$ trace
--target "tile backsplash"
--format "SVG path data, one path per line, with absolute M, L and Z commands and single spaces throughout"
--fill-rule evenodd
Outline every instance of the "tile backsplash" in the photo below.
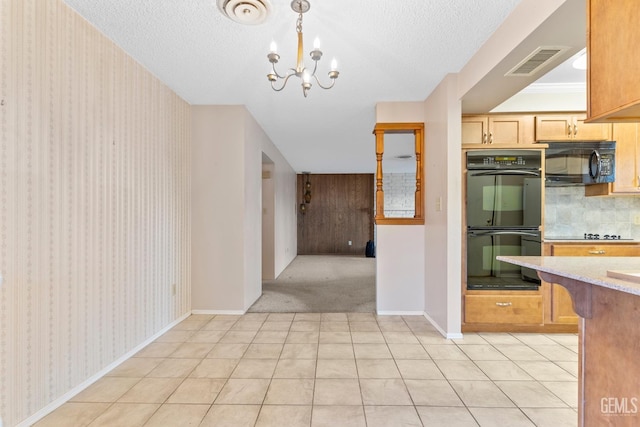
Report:
M 640 240 L 640 225 L 633 224 L 635 216 L 640 215 L 640 196 L 596 197 L 584 197 L 584 186 L 570 186 L 566 187 L 546 187 L 545 192 L 545 237 L 560 237 L 581 236 L 585 233 L 612 234 L 620 235 L 624 238 L 631 238 L 635 240 Z

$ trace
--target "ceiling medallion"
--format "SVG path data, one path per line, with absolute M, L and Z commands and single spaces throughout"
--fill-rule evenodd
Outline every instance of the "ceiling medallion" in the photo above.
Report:
M 271 13 L 271 6 L 269 0 L 217 0 L 218 7 L 222 13 L 230 19 L 238 23 L 248 25 L 258 25 L 265 21 Z
M 272 70 L 267 76 L 274 91 L 281 91 L 286 85 L 290 77 L 295 76 L 302 79 L 302 87 L 305 98 L 309 90 L 312 86 L 311 80 L 314 78 L 318 86 L 324 89 L 329 89 L 333 87 L 339 75 L 335 58 L 331 61 L 331 69 L 328 73 L 331 83 L 326 86 L 321 83 L 316 75 L 318 62 L 321 58 L 323 54 L 319 47 L 319 41 L 317 37 L 314 42 L 314 47 L 310 54 L 312 60 L 314 61 L 312 72 L 305 67 L 303 57 L 303 35 L 302 28 L 303 14 L 307 12 L 310 8 L 310 4 L 308 0 L 292 0 L 291 7 L 294 12 L 298 13 L 298 17 L 296 25 L 297 37 L 297 63 L 295 68 L 290 68 L 285 75 L 281 75 L 276 71 L 275 66 L 281 57 L 277 54 L 276 42 L 271 42 L 270 51 L 267 57 L 272 66 Z M 283 82 L 279 88 L 275 86 L 278 81 Z

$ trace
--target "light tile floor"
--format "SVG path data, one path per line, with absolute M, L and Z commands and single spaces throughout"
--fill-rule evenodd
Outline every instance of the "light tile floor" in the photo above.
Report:
M 192 315 L 35 425 L 39 427 L 84 426 L 259 426 L 317 427 L 326 426 L 448 426 L 577 426 L 577 336 L 572 334 L 539 334 L 469 333 L 459 340 L 445 340 L 422 316 L 379 316 L 369 313 L 275 313 L 271 314 L 252 313 L 242 316 L 216 315 Z

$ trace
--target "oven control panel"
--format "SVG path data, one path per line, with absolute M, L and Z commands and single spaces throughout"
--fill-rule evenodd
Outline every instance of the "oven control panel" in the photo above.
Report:
M 541 152 L 526 150 L 480 150 L 476 151 L 471 151 L 467 153 L 467 169 L 520 169 L 539 170 L 541 166 L 541 162 L 542 156 Z
M 499 166 L 497 165 L 506 166 L 512 166 L 516 165 L 521 166 L 526 165 L 526 161 L 520 156 L 489 156 L 483 158 L 483 164 L 489 166 Z

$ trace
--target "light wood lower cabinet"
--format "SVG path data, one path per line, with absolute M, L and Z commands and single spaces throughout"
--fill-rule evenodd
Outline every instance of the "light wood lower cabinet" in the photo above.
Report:
M 601 244 L 577 244 L 553 243 L 548 245 L 550 246 L 549 255 L 552 256 L 640 256 L 640 245 L 636 244 L 609 244 L 605 243 Z
M 567 290 L 562 286 L 555 284 L 549 284 L 550 290 L 549 313 L 550 323 L 563 324 L 578 324 L 578 317 L 573 309 L 573 305 L 571 297 Z
M 578 317 L 573 309 L 572 298 L 563 286 L 542 281 L 540 291 L 471 291 L 463 289 L 463 317 L 462 332 L 547 332 L 578 333 Z M 620 256 L 640 256 L 640 244 L 619 242 L 615 243 L 598 243 L 568 242 L 564 243 L 546 242 L 543 246 L 543 256 L 589 256 L 593 257 Z
M 519 324 L 541 324 L 543 320 L 542 301 L 542 295 L 527 295 L 523 296 L 506 294 L 508 295 L 465 295 L 465 321 L 469 323 Z
M 605 243 L 590 244 L 578 243 L 545 243 L 543 251 L 543 255 L 554 256 L 583 256 L 587 257 L 626 256 L 640 256 L 640 245 L 635 244 Z M 574 311 L 571 297 L 564 287 L 557 284 L 543 282 L 543 291 L 546 297 L 545 309 L 546 307 L 545 323 L 558 324 L 578 324 L 578 316 Z

